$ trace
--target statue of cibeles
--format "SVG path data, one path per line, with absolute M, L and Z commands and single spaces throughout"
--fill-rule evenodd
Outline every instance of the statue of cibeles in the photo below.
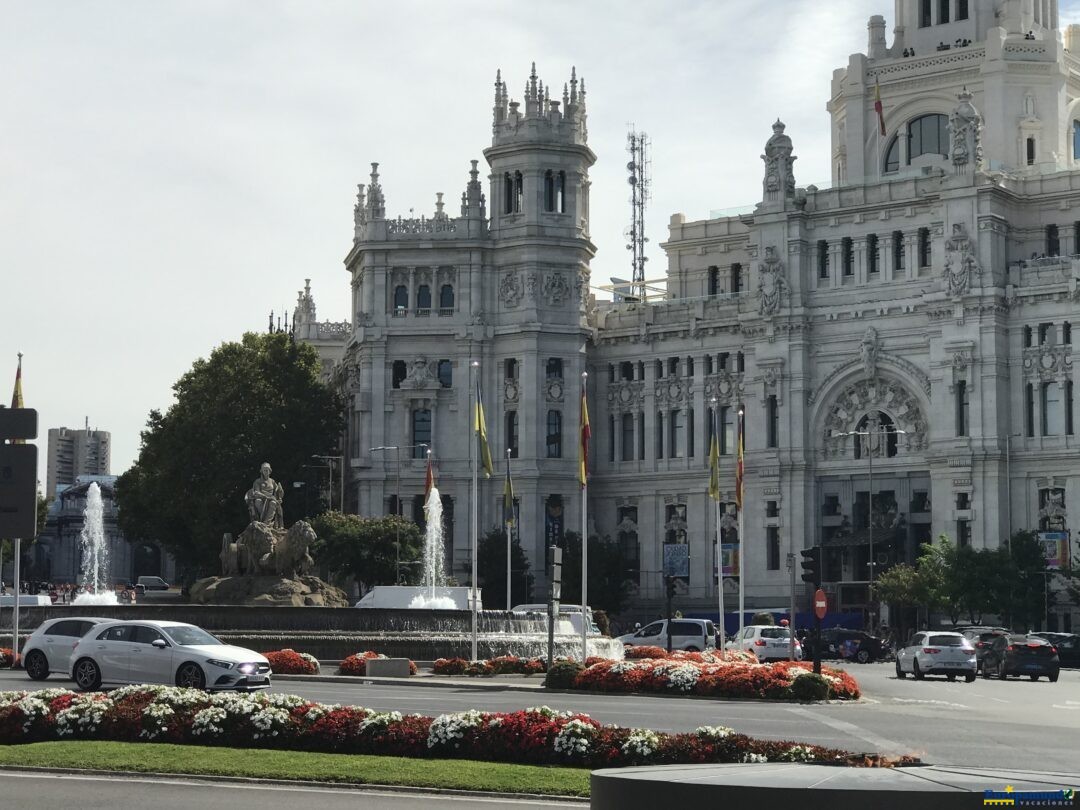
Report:
M 245 501 L 248 507 L 250 519 L 254 522 L 260 522 L 275 528 L 283 528 L 283 520 L 282 505 L 284 493 L 283 487 L 271 477 L 272 468 L 268 462 L 264 462 L 260 468 L 260 477 L 255 480 L 251 488 L 245 495 Z

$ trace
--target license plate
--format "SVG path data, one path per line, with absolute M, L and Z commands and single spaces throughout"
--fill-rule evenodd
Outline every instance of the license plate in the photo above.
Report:
M 1026 664 L 1024 668 L 1030 670 L 1038 669 L 1042 669 L 1042 665 L 1034 663 L 1030 663 Z
M 945 662 L 945 666 L 948 667 L 958 667 L 962 665 L 958 662 Z
M 248 683 L 266 683 L 266 677 L 259 675 L 254 675 L 247 678 Z

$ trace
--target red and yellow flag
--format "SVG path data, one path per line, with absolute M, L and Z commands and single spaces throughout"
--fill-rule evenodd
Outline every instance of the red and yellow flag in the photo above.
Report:
M 741 407 L 738 414 L 738 434 L 737 447 L 735 500 L 737 509 L 741 513 L 743 502 L 744 474 L 744 414 Z
M 878 117 L 880 136 L 886 136 L 886 129 L 883 114 L 883 107 L 881 99 L 880 87 L 877 81 L 875 81 L 875 95 L 874 108 Z
M 588 412 L 586 392 L 583 384 L 581 396 L 580 421 L 579 464 L 579 482 L 583 488 L 587 483 L 588 461 L 588 447 L 591 436 L 591 431 Z
M 18 408 L 23 408 L 24 404 L 22 388 L 22 354 L 18 353 L 18 364 L 13 393 L 11 406 L 13 409 Z M 26 442 L 20 438 L 12 441 L 15 444 L 23 444 Z

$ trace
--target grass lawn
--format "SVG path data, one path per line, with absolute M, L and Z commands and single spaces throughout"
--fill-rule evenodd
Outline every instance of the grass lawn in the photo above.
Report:
M 588 797 L 589 793 L 589 769 L 580 768 L 531 766 L 466 760 L 444 760 L 183 745 L 86 741 L 67 741 L 0 746 L 0 766 L 47 767 L 299 780 L 361 784 L 371 784 Z

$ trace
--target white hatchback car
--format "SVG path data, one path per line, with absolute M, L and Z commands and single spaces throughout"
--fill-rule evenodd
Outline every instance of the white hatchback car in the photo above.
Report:
M 748 651 L 754 652 L 760 662 L 788 660 L 790 655 L 790 646 L 791 632 L 789 627 L 769 625 L 753 625 L 744 627 L 742 634 L 725 643 L 725 649 Z M 801 662 L 803 654 L 801 643 L 796 639 L 794 645 L 794 659 Z
M 27 639 L 23 645 L 24 669 L 31 680 L 45 680 L 51 674 L 62 674 L 66 677 L 71 671 L 71 655 L 79 640 L 96 626 L 113 620 L 96 617 L 70 617 L 44 621 Z
M 94 691 L 104 685 L 154 683 L 203 689 L 244 691 L 270 688 L 270 665 L 265 657 L 248 649 L 227 645 L 206 631 L 193 625 L 175 622 L 130 620 L 106 623 L 80 639 L 72 655 L 71 677 L 81 691 Z
M 976 650 L 962 633 L 942 631 L 919 631 L 913 635 L 907 644 L 896 653 L 896 674 L 898 679 L 903 679 L 909 671 L 917 681 L 929 674 L 943 674 L 951 681 L 962 675 L 968 683 L 975 682 L 977 670 Z

